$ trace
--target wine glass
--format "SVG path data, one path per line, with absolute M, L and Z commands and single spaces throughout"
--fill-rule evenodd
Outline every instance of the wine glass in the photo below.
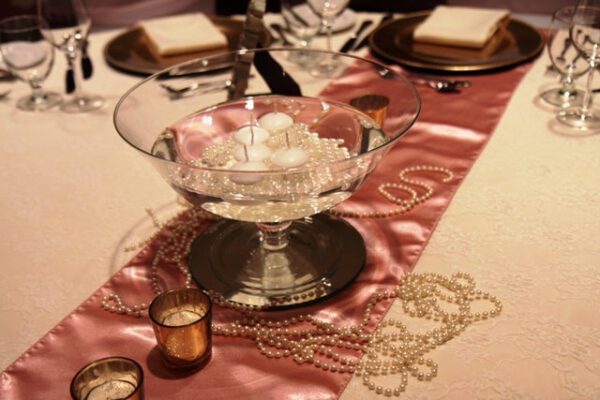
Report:
M 114 122 L 119 135 L 132 147 L 146 157 L 173 189 L 195 207 L 223 218 L 199 235 L 192 244 L 188 258 L 192 277 L 202 288 L 219 292 L 232 301 L 264 307 L 286 307 L 314 301 L 341 290 L 359 274 L 366 260 L 364 240 L 352 226 L 339 217 L 323 213 L 349 197 L 356 191 L 389 150 L 411 127 L 420 111 L 420 101 L 414 86 L 400 74 L 378 63 L 350 55 L 311 49 L 277 49 L 243 50 L 200 58 L 165 70 L 136 85 L 121 98 L 115 109 Z M 163 83 L 180 87 L 196 82 L 200 74 L 234 64 L 228 83 L 237 82 L 239 59 L 254 77 L 242 91 L 241 97 L 231 98 L 227 91 L 196 91 L 195 95 L 172 100 Z M 307 70 L 288 61 L 288 52 L 316 52 L 315 57 L 336 55 L 347 67 L 342 73 L 351 78 L 340 82 L 330 77 L 316 78 Z M 303 92 L 292 95 L 281 90 L 281 82 L 292 78 Z M 276 64 L 266 69 L 267 60 Z M 369 86 L 369 95 L 364 94 L 365 85 Z
M 67 76 L 67 82 L 71 82 L 74 88 L 74 93 L 72 99 L 63 103 L 60 108 L 66 112 L 72 113 L 87 112 L 99 109 L 103 106 L 104 100 L 101 96 L 84 94 L 81 88 L 82 75 L 81 66 L 82 48 L 86 41 L 91 25 L 91 21 L 83 0 L 38 0 L 38 12 L 45 37 L 66 55 L 68 65 Z
M 595 110 L 592 109 L 593 101 L 592 85 L 595 71 L 600 60 L 600 0 L 580 0 L 576 6 L 570 26 L 570 37 L 574 46 L 582 55 L 586 59 L 590 66 L 590 71 L 588 75 L 586 91 L 581 106 L 570 107 L 558 113 L 557 117 L 560 122 L 566 125 L 582 130 L 595 130 L 600 128 L 600 117 Z
M 327 49 L 330 53 L 332 51 L 331 40 L 333 25 L 336 17 L 343 12 L 350 0 L 307 0 L 307 2 L 314 11 L 316 13 L 321 16 L 321 22 L 327 36 Z M 336 56 L 330 55 L 320 62 L 316 66 L 312 71 L 313 75 L 320 77 L 328 77 L 334 75 L 338 69 L 340 60 Z
M 10 17 L 0 22 L 0 51 L 5 64 L 11 73 L 29 84 L 32 90 L 31 94 L 22 98 L 17 101 L 17 107 L 22 110 L 29 111 L 43 111 L 59 104 L 62 99 L 59 94 L 42 90 L 42 83 L 50 73 L 54 58 L 54 49 L 43 37 L 37 17 L 29 15 Z
M 309 47 L 312 40 L 318 33 L 322 26 L 321 19 L 308 4 L 306 0 L 281 0 L 281 13 L 286 23 L 288 31 L 292 33 L 294 37 L 298 40 L 300 47 L 305 49 Z M 313 52 L 290 52 L 290 61 L 297 63 L 298 65 L 307 66 L 314 62 L 314 58 L 317 54 Z
M 561 76 L 561 85 L 545 91 L 541 94 L 542 99 L 548 103 L 555 106 L 565 107 L 581 105 L 585 92 L 575 87 L 574 80 L 589 70 L 589 65 L 573 45 L 569 32 L 571 21 L 575 10 L 575 6 L 568 6 L 559 9 L 553 14 L 549 29 L 549 34 L 547 42 L 548 52 L 552 63 Z M 575 37 L 579 38 L 582 33 L 580 29 L 575 32 Z

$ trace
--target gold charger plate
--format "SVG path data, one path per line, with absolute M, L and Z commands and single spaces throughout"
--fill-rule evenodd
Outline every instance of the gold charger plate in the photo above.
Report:
M 413 33 L 415 29 L 430 13 L 409 14 L 402 18 L 389 21 L 376 29 L 370 37 L 370 46 L 374 53 L 385 59 L 409 67 L 440 71 L 468 72 L 473 71 L 485 71 L 514 65 L 531 59 L 540 53 L 544 45 L 543 35 L 534 27 L 517 19 L 510 19 L 506 29 L 497 33 L 495 38 L 483 50 L 468 50 L 447 46 L 424 45 L 413 41 Z
M 213 24 L 227 37 L 228 49 L 216 49 L 165 57 L 158 56 L 151 52 L 145 36 L 140 28 L 136 27 L 130 29 L 117 36 L 108 42 L 104 48 L 104 56 L 108 64 L 120 70 L 132 73 L 147 75 L 153 74 L 171 66 L 196 58 L 208 56 L 228 50 L 232 51 L 237 49 L 239 37 L 243 29 L 243 21 L 222 17 L 210 17 Z M 262 30 L 259 41 L 262 47 L 268 47 L 271 41 L 271 37 L 267 29 Z

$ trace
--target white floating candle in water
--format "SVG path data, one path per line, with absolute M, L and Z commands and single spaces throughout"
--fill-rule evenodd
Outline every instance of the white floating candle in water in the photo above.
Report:
M 252 184 L 257 182 L 261 180 L 262 176 L 259 174 L 251 174 L 250 171 L 265 171 L 269 170 L 268 166 L 262 162 L 254 161 L 247 162 L 241 162 L 237 163 L 231 167 L 232 170 L 243 171 L 249 171 L 246 173 L 232 173 L 229 178 L 234 182 L 241 184 Z
M 246 161 L 250 162 L 257 161 L 263 161 L 269 158 L 272 154 L 272 150 L 268 146 L 261 144 L 251 145 L 253 146 L 242 145 L 238 145 L 233 151 L 233 155 L 236 160 L 241 161 Z
M 292 117 L 287 114 L 280 112 L 275 111 L 265 114 L 259 118 L 258 123 L 259 121 L 260 126 L 270 131 L 279 131 L 287 128 L 293 125 L 294 121 Z
M 241 128 L 235 132 L 233 136 L 234 140 L 241 144 L 248 145 L 254 145 L 259 144 L 266 141 L 269 137 L 269 132 L 265 129 L 258 126 L 249 125 Z
M 294 147 L 289 147 L 285 148 L 278 149 L 271 157 L 271 162 L 276 165 L 283 168 L 293 168 L 298 167 L 306 163 L 309 159 L 309 154 L 304 150 L 300 148 Z

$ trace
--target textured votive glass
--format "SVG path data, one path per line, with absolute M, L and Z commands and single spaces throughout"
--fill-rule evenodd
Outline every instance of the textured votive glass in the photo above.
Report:
M 360 97 L 355 98 L 350 101 L 350 105 L 362 111 L 374 120 L 378 124 L 382 126 L 386 118 L 389 104 L 389 100 L 386 96 L 378 95 L 365 95 Z
M 211 302 L 209 296 L 197 289 L 181 289 L 166 292 L 156 297 L 152 302 L 149 309 L 149 314 L 163 360 L 168 367 L 179 369 L 201 368 L 210 360 L 212 349 L 211 326 Z
M 123 357 L 108 357 L 91 362 L 82 368 L 73 378 L 70 388 L 71 396 L 73 400 L 98 400 L 115 399 L 144 400 L 143 385 L 143 371 L 140 365 L 133 360 Z

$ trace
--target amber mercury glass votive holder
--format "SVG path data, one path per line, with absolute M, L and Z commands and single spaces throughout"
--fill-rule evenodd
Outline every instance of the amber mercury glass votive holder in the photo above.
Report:
M 72 399 L 77 400 L 96 400 L 115 399 L 144 400 L 143 381 L 143 371 L 140 365 L 133 360 L 123 357 L 108 357 L 91 362 L 82 368 L 74 377 L 71 383 L 70 390 Z
M 199 368 L 205 365 L 210 359 L 212 350 L 211 327 L 211 301 L 208 295 L 197 289 L 180 289 L 166 292 L 159 295 L 152 302 L 149 309 L 149 314 L 163 360 L 169 368 L 186 369 Z

